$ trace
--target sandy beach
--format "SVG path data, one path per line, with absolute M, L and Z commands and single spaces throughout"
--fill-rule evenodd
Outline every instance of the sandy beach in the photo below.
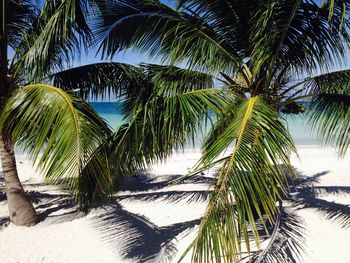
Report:
M 156 165 L 146 173 L 131 178 L 121 186 L 121 190 L 109 205 L 93 210 L 87 215 L 78 212 L 68 195 L 56 187 L 45 184 L 24 156 L 18 156 L 17 161 L 20 177 L 43 222 L 31 228 L 15 226 L 7 222 L 8 211 L 3 189 L 3 181 L 0 177 L 0 251 L 0 262 L 6 263 L 65 262 L 176 262 L 195 236 L 197 223 L 205 210 L 212 180 L 209 174 L 191 179 L 177 185 L 166 185 L 167 180 L 186 174 L 196 162 L 200 156 L 199 152 L 189 150 L 184 153 L 175 154 L 168 162 Z M 349 253 L 346 248 L 350 242 L 350 153 L 343 159 L 339 159 L 334 149 L 317 146 L 298 146 L 299 157 L 293 156 L 292 162 L 301 178 L 301 183 L 293 190 L 290 201 L 284 203 L 285 211 L 293 215 L 299 228 L 291 228 L 290 231 L 298 231 L 301 251 L 299 260 L 295 254 L 292 262 L 342 263 L 349 262 Z M 183 262 L 189 262 L 189 256 Z

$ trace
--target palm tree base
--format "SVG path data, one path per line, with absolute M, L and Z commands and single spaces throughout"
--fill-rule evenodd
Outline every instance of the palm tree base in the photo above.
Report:
M 22 186 L 17 173 L 16 163 L 14 151 L 13 146 L 10 140 L 5 140 L 0 134 L 0 145 L 1 163 L 6 186 L 6 195 L 8 204 L 10 221 L 16 225 L 23 226 L 31 226 L 36 224 L 39 222 L 39 218 L 33 206 L 27 197 Z

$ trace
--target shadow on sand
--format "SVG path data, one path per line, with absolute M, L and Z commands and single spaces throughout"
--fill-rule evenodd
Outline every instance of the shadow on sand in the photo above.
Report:
M 71 221 L 77 218 L 84 216 L 84 213 L 80 212 L 74 203 L 70 195 L 55 191 L 55 193 L 49 190 L 41 191 L 25 191 L 29 199 L 33 204 L 40 218 L 41 224 L 53 224 L 66 222 Z M 29 184 L 23 183 L 24 187 L 32 189 L 38 188 L 47 187 L 47 185 L 43 183 L 39 184 Z M 8 224 L 9 219 L 8 216 L 0 217 L 0 229 L 6 227 Z M 6 201 L 6 195 L 4 191 L 0 191 L 0 202 Z
M 302 262 L 302 258 L 306 252 L 303 244 L 305 239 L 305 227 L 302 218 L 296 214 L 296 210 L 307 209 L 313 209 L 324 214 L 326 219 L 332 220 L 345 228 L 350 226 L 350 206 L 334 202 L 330 202 L 320 198 L 328 194 L 337 195 L 346 195 L 350 193 L 350 187 L 338 186 L 317 186 L 321 178 L 329 173 L 327 170 L 316 174 L 310 177 L 306 177 L 299 173 L 297 178 L 294 182 L 290 193 L 285 200 L 291 203 L 291 207 L 283 208 L 280 215 L 280 221 L 276 230 L 272 235 L 269 244 L 265 250 L 254 255 L 250 262 L 261 263 L 284 262 L 293 263 Z
M 326 218 L 335 222 L 339 224 L 344 228 L 350 227 L 350 205 L 342 204 L 334 202 L 331 202 L 321 198 L 321 196 L 330 195 L 350 195 L 350 187 L 346 186 L 315 186 L 314 184 L 318 182 L 319 178 L 328 172 L 323 172 L 304 180 L 299 183 L 300 184 L 296 183 L 296 193 L 290 198 L 297 209 L 302 209 L 309 208 L 314 209 L 324 214 Z
M 146 176 L 138 176 L 125 181 L 120 185 L 120 190 L 127 190 L 126 194 L 122 192 L 115 197 L 110 205 L 98 216 L 93 217 L 95 227 L 100 232 L 103 239 L 113 248 L 117 249 L 126 260 L 135 260 L 135 262 L 170 262 L 177 251 L 175 242 L 178 235 L 192 229 L 199 224 L 200 218 L 197 219 L 160 227 L 156 225 L 143 216 L 138 214 L 132 213 L 124 209 L 118 202 L 122 200 L 151 202 L 152 201 L 177 202 L 184 201 L 188 203 L 195 202 L 202 202 L 207 201 L 210 196 L 211 190 L 205 190 L 184 191 L 178 190 L 167 190 L 168 182 L 179 176 L 168 176 L 166 181 L 156 181 L 157 178 L 150 178 Z M 213 182 L 213 178 L 198 176 L 182 181 L 182 184 L 209 184 Z
M 74 203 L 70 195 L 68 194 L 57 194 L 46 192 L 29 191 L 27 194 L 34 204 L 35 208 L 39 215 L 40 221 L 44 224 L 55 224 L 59 223 L 68 222 L 81 217 L 85 215 L 85 213 L 81 212 Z
M 183 232 L 192 228 L 199 224 L 199 219 L 178 223 L 162 227 L 158 227 L 143 216 L 129 212 L 123 209 L 121 205 L 114 201 L 104 212 L 102 215 L 92 218 L 96 222 L 95 226 L 100 233 L 103 239 L 116 249 L 120 252 L 125 259 L 132 259 L 138 262 L 170 262 L 175 253 L 177 252 L 176 247 L 173 241 L 176 236 Z
M 153 178 L 137 176 L 121 184 L 120 190 L 127 190 L 112 199 L 110 205 L 97 209 L 98 214 L 91 213 L 92 226 L 99 232 L 102 239 L 113 249 L 118 250 L 126 260 L 134 260 L 138 262 L 170 262 L 176 253 L 176 236 L 192 229 L 200 223 L 200 218 L 193 220 L 160 227 L 150 221 L 142 215 L 129 212 L 118 202 L 122 200 L 153 201 L 178 202 L 183 200 L 187 202 L 201 202 L 208 201 L 211 191 L 198 190 L 192 191 L 171 190 L 167 191 L 168 181 L 157 181 Z M 348 227 L 350 223 L 350 206 L 324 200 L 320 197 L 328 194 L 337 195 L 350 194 L 350 187 L 338 186 L 317 186 L 320 178 L 329 173 L 325 171 L 310 177 L 303 177 L 300 173 L 291 189 L 291 193 L 286 199 L 292 206 L 282 208 L 279 216 L 278 227 L 271 230 L 267 248 L 254 254 L 249 262 L 269 263 L 274 262 L 299 262 L 305 252 L 303 247 L 305 231 L 302 218 L 297 215 L 295 211 L 306 208 L 314 209 L 325 214 L 327 218 L 338 223 L 343 227 Z M 70 221 L 85 215 L 76 208 L 69 194 L 47 191 L 28 191 L 29 197 L 35 205 L 43 224 L 53 224 Z M 211 184 L 215 180 L 211 178 L 198 176 L 186 180 L 181 184 Z M 45 184 L 31 184 L 30 189 L 41 188 Z M 0 190 L 0 202 L 6 199 L 4 192 Z M 0 230 L 2 223 L 6 224 L 6 218 L 0 218 Z M 168 177 L 172 179 L 178 176 Z

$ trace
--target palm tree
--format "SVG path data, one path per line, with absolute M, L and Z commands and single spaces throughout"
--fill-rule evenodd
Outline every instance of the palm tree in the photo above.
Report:
M 289 156 L 296 150 L 285 124 L 283 113 L 296 114 L 304 111 L 303 101 L 308 100 L 312 127 L 317 128 L 322 138 L 329 143 L 335 142 L 341 153 L 345 153 L 349 143 L 349 96 L 350 70 L 334 70 L 344 66 L 347 59 L 347 46 L 350 40 L 349 31 L 350 22 L 343 18 L 349 8 L 349 3 L 345 1 L 324 1 L 320 4 L 310 0 L 229 0 L 178 0 L 176 9 L 157 0 L 109 0 L 103 8 L 103 18 L 94 21 L 95 33 L 100 44 L 100 50 L 105 58 L 111 58 L 120 51 L 131 48 L 161 59 L 170 66 L 146 65 L 138 76 L 145 80 L 144 84 L 124 91 L 125 113 L 129 121 L 113 136 L 119 143 L 114 143 L 111 149 L 116 158 L 123 158 L 123 149 L 129 149 L 128 167 L 134 167 L 167 157 L 173 149 L 181 148 L 188 137 L 193 137 L 202 120 L 215 114 L 214 124 L 202 146 L 203 154 L 195 168 L 194 173 L 219 165 L 215 186 L 206 211 L 199 226 L 197 237 L 186 252 L 192 250 L 192 262 L 235 262 L 240 261 L 244 246 L 250 254 L 251 235 L 258 246 L 260 241 L 257 225 L 260 220 L 266 229 L 267 222 L 274 223 L 279 210 L 276 204 L 288 193 L 287 173 L 294 175 Z M 182 64 L 186 69 L 175 68 L 175 64 Z
M 98 8 L 94 1 L 64 0 L 39 2 L 27 0 L 1 0 L 0 5 L 1 10 L 0 59 L 0 91 L 1 123 L 0 144 L 1 164 L 6 186 L 6 192 L 10 219 L 14 224 L 27 226 L 35 224 L 40 220 L 33 206 L 27 198 L 17 174 L 16 163 L 14 151 L 14 144 L 28 153 L 32 160 L 43 173 L 47 181 L 51 183 L 62 183 L 66 187 L 74 192 L 76 199 L 81 201 L 91 199 L 93 195 L 100 197 L 105 194 L 110 187 L 111 178 L 106 152 L 107 139 L 111 133 L 110 128 L 106 124 L 87 103 L 75 96 L 73 91 L 67 92 L 53 86 L 51 80 L 56 74 L 69 65 L 70 58 L 79 53 L 82 45 L 88 46 L 91 41 L 91 32 L 86 20 L 89 13 Z M 7 57 L 12 50 L 15 55 Z M 88 184 L 94 184 L 93 190 Z
M 25 152 L 42 172 L 47 182 L 55 184 L 60 184 L 73 191 L 75 199 L 84 209 L 88 209 L 95 201 L 107 201 L 110 194 L 116 189 L 121 176 L 127 176 L 170 154 L 172 150 L 185 142 L 186 134 L 195 131 L 201 116 L 208 113 L 208 108 L 201 105 L 195 105 L 196 113 L 190 123 L 186 118 L 177 133 L 171 122 L 168 129 L 175 132 L 169 134 L 158 134 L 160 126 L 145 130 L 144 118 L 152 118 L 152 124 L 157 120 L 167 121 L 167 116 L 161 112 L 163 108 L 152 108 L 156 111 L 147 116 L 142 102 L 147 103 L 158 85 L 165 93 L 162 83 L 169 77 L 179 78 L 172 88 L 182 88 L 185 80 L 188 87 L 192 84 L 197 89 L 208 87 L 211 83 L 211 77 L 205 74 L 199 74 L 195 79 L 192 75 L 197 72 L 189 72 L 173 67 L 146 65 L 139 67 L 118 63 L 99 63 L 70 68 L 70 62 L 84 44 L 86 49 L 94 43 L 88 21 L 101 13 L 99 1 L 80 1 L 76 0 L 64 1 L 47 1 L 38 6 L 32 1 L 8 1 L 1 1 L 2 27 L 0 42 L 4 50 L 0 52 L 3 69 L 1 75 L 2 81 L 0 86 L 2 111 L 0 120 L 1 134 L 0 144 L 3 173 L 5 180 L 10 219 L 16 225 L 32 225 L 40 221 L 33 206 L 27 198 L 17 174 L 14 145 Z M 113 93 L 124 98 L 124 110 L 128 123 L 113 133 L 107 125 L 83 99 L 104 96 Z M 209 101 L 213 101 L 211 106 L 220 108 L 220 95 L 215 89 L 198 94 L 191 94 L 192 98 L 202 97 Z M 8 61 L 8 48 L 14 51 L 13 57 Z M 170 102 L 165 110 L 170 111 L 174 102 Z M 161 100 L 153 101 L 153 105 L 159 104 Z M 159 141 L 147 139 L 155 136 Z M 185 134 L 182 128 L 189 130 Z M 203 83 L 198 86 L 197 81 Z

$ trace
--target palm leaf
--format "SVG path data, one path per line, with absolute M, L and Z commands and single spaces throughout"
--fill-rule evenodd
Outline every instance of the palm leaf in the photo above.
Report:
M 38 9 L 32 1 L 28 0 L 22 0 L 16 1 L 8 0 L 6 1 L 2 1 L 2 18 L 0 22 L 1 34 L 2 36 L 6 31 L 9 46 L 10 46 L 14 49 L 17 47 L 26 31 L 30 28 L 30 24 L 37 18 L 38 14 Z
M 214 85 L 213 80 L 213 76 L 207 73 L 205 73 L 178 67 L 165 65 L 145 64 L 141 64 L 142 67 L 148 76 L 152 78 L 156 91 L 156 93 L 162 96 L 170 96 L 175 93 L 177 94 L 186 92 L 194 90 L 212 88 Z
M 191 91 L 209 89 L 213 86 L 213 79 L 211 75 L 197 71 L 171 66 L 146 64 L 142 64 L 138 73 L 133 75 L 133 85 L 126 86 L 121 98 L 123 102 L 123 113 L 126 118 L 129 119 L 133 116 L 140 106 L 145 105 L 154 98 L 167 98 Z
M 24 70 L 28 76 L 29 80 L 40 80 L 49 72 L 53 70 L 61 69 L 68 64 L 72 57 L 76 54 L 80 54 L 81 47 L 90 45 L 91 37 L 90 29 L 87 23 L 87 18 L 88 10 L 96 9 L 95 1 L 65 0 L 45 1 L 44 5 L 39 16 L 23 36 L 22 40 L 16 48 L 15 53 L 16 62 L 15 67 L 17 74 L 21 74 Z
M 41 171 L 48 182 L 58 183 L 63 179 L 69 188 L 74 191 L 76 198 L 80 195 L 78 182 L 81 176 L 88 176 L 96 181 L 100 194 L 107 195 L 110 188 L 111 176 L 105 154 L 96 154 L 99 146 L 105 144 L 110 131 L 105 123 L 88 104 L 52 86 L 41 84 L 36 84 L 23 87 L 15 91 L 8 101 L 2 112 L 0 123 L 5 136 L 11 136 L 18 147 L 26 152 Z
M 305 79 L 305 90 L 310 94 L 345 94 L 349 93 L 350 89 L 350 70 L 346 69 L 342 70 L 330 72 L 319 75 L 309 78 Z
M 66 91 L 73 91 L 82 98 L 87 98 L 91 97 L 96 98 L 98 97 L 103 98 L 106 96 L 122 96 L 139 86 L 139 79 L 144 77 L 142 69 L 138 67 L 121 63 L 109 62 L 99 63 L 86 65 L 65 70 L 51 75 L 50 78 L 54 85 Z
M 98 41 L 102 43 L 100 49 L 105 57 L 112 57 L 119 51 L 131 48 L 146 52 L 152 56 L 159 56 L 173 64 L 179 62 L 186 62 L 191 68 L 196 67 L 200 69 L 235 68 L 242 63 L 240 56 L 231 48 L 230 43 L 215 32 L 211 25 L 198 17 L 192 17 L 185 13 L 176 11 L 166 5 L 156 1 L 147 1 L 137 0 L 132 2 L 124 0 L 119 1 L 107 1 L 103 12 L 104 16 L 100 21 L 96 21 L 94 26 Z
M 316 129 L 320 138 L 327 144 L 335 145 L 339 151 L 339 152 L 343 157 L 345 155 L 350 144 L 350 96 L 343 94 L 322 94 L 313 99 L 310 106 L 309 123 L 312 129 Z
M 113 159 L 118 161 L 115 167 L 118 171 L 116 174 L 129 174 L 139 170 L 145 169 L 149 164 L 166 159 L 174 150 L 182 149 L 187 141 L 194 138 L 200 129 L 202 123 L 208 115 L 210 110 L 218 114 L 230 98 L 224 90 L 218 89 L 200 89 L 165 97 L 150 97 L 146 103 L 140 105 L 135 111 L 133 115 L 129 117 L 129 123 L 121 127 L 114 135 L 113 155 Z
M 312 1 L 286 0 L 284 1 L 265 1 L 256 13 L 252 40 L 254 47 L 252 54 L 252 61 L 258 68 L 267 62 L 271 68 L 280 69 L 287 66 L 296 73 L 309 72 L 317 72 L 320 68 L 327 71 L 331 68 L 345 62 L 346 55 L 347 51 L 344 42 L 349 42 L 349 38 L 348 29 L 350 25 L 348 21 L 343 21 L 343 17 L 339 13 L 335 13 L 331 22 L 328 18 L 330 8 L 326 5 L 319 5 Z M 339 30 L 341 24 L 343 24 L 343 29 Z
M 236 118 L 223 133 L 230 133 L 235 135 L 235 145 L 230 157 L 221 168 L 218 175 L 218 181 L 215 187 L 207 209 L 200 224 L 197 237 L 192 244 L 193 252 L 192 261 L 197 262 L 234 262 L 239 261 L 242 250 L 241 242 L 244 241 L 249 253 L 251 246 L 247 229 L 251 228 L 256 244 L 259 245 L 259 236 L 256 226 L 256 217 L 263 221 L 264 214 L 272 223 L 277 210 L 276 202 L 285 190 L 285 172 L 281 166 L 280 162 L 285 166 L 288 172 L 293 173 L 289 160 L 289 153 L 295 150 L 293 143 L 283 124 L 274 110 L 268 106 L 258 97 L 254 97 L 244 100 L 237 110 Z M 204 164 L 213 158 L 209 150 L 202 158 Z M 226 150 L 226 144 L 222 144 L 222 150 Z
M 304 88 L 306 94 L 314 95 L 310 102 L 309 121 L 311 128 L 317 130 L 319 138 L 326 144 L 335 145 L 343 157 L 347 151 L 350 141 L 349 135 L 350 123 L 349 115 L 350 111 L 350 70 L 341 70 L 320 75 L 307 79 Z

